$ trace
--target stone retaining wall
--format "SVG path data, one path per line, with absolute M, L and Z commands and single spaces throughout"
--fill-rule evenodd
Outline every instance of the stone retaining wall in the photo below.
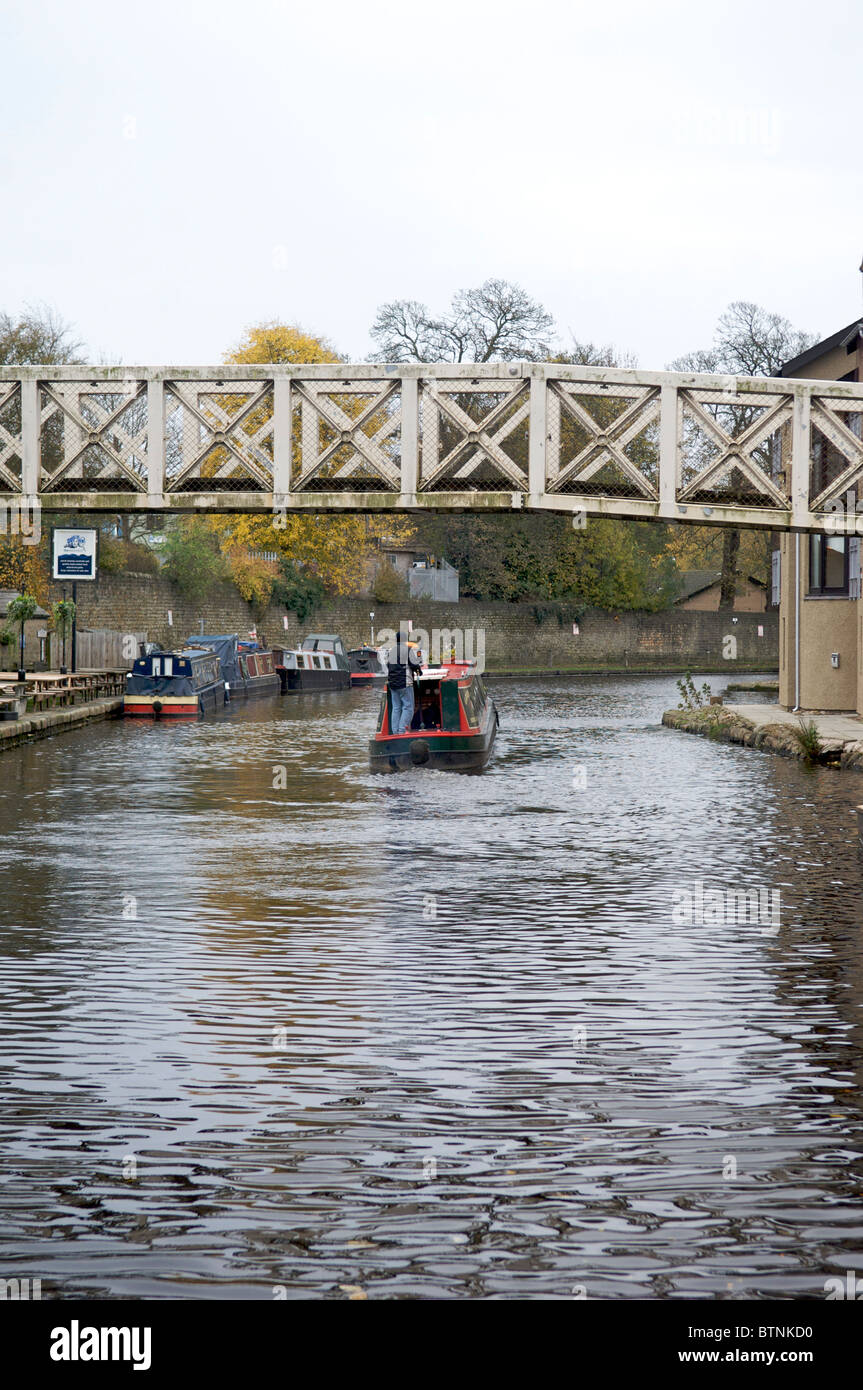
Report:
M 369 641 L 373 610 L 375 633 L 408 620 L 431 637 L 433 630 L 483 633 L 486 669 L 541 672 L 576 670 L 711 670 L 732 673 L 734 669 L 773 671 L 778 667 L 778 612 L 729 614 L 674 608 L 657 613 L 590 610 L 583 614 L 565 604 L 406 601 L 382 606 L 369 599 L 346 598 L 329 600 L 300 624 L 295 615 L 270 607 L 256 625 L 271 643 L 296 643 L 309 631 L 339 632 L 349 647 Z M 177 645 L 204 626 L 206 632 L 247 632 L 256 623 L 253 613 L 231 584 L 214 585 L 201 603 L 188 601 L 161 575 L 110 574 L 78 587 L 80 626 L 131 632 L 146 630 L 149 638 L 166 646 Z
M 65 707 L 39 714 L 30 714 L 18 719 L 0 722 L 0 752 L 23 743 L 65 732 L 92 722 L 122 716 L 123 698 L 119 696 L 90 702 L 77 706 Z

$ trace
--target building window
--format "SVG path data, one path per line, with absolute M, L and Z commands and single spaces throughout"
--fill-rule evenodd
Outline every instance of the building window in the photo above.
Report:
M 838 596 L 849 596 L 848 546 L 846 537 L 826 534 L 809 534 L 809 582 L 808 595 L 813 596 L 831 595 Z

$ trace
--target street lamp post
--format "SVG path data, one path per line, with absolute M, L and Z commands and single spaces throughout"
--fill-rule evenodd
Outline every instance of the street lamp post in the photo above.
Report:
M 77 585 L 74 580 L 72 583 L 72 598 L 73 610 L 71 630 L 71 670 L 74 675 L 77 671 L 77 624 L 76 620 L 77 610 Z
M 61 675 L 67 675 L 66 654 L 66 644 L 67 622 L 66 623 L 65 613 L 62 628 L 62 654 L 60 670 Z M 65 584 L 62 589 L 62 601 L 65 605 L 67 598 L 67 592 Z

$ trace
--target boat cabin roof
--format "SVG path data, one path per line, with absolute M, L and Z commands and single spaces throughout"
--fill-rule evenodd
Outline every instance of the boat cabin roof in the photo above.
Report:
M 177 660 L 190 659 L 204 657 L 215 660 L 215 653 L 210 649 L 202 649 L 191 647 L 182 647 L 175 649 L 166 649 L 160 648 L 156 651 L 145 653 L 143 657 L 136 658 L 136 664 L 146 662 L 155 658 L 159 659 L 172 658 Z
M 460 665 L 448 665 L 440 667 L 426 668 L 414 679 L 418 683 L 456 683 L 461 687 L 468 685 L 476 677 L 476 672 L 471 669 L 462 669 Z
M 420 680 L 430 679 L 437 680 L 454 680 L 465 681 L 477 675 L 475 660 L 456 660 L 442 662 L 440 666 L 434 667 L 428 666 L 424 667 L 422 673 L 415 679 Z

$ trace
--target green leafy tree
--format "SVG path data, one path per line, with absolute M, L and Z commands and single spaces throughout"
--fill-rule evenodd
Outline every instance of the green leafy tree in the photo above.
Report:
M 665 548 L 664 528 L 647 523 L 630 523 L 600 518 L 591 520 L 583 530 L 574 529 L 569 519 L 555 514 L 508 516 L 436 516 L 423 521 L 424 544 L 431 553 L 443 556 L 460 571 L 460 594 L 483 601 L 561 600 L 594 607 L 651 610 L 668 606 L 676 590 L 676 566 Z
M 81 359 L 78 355 L 81 345 L 74 335 L 74 331 L 54 308 L 44 305 L 30 305 L 19 315 L 0 310 L 0 366 L 43 364 L 53 365 L 73 363 Z M 22 537 L 17 535 L 0 536 L 0 586 L 44 597 L 48 581 L 47 550 L 47 534 L 39 545 L 24 545 Z M 20 398 L 14 398 L 5 409 L 2 424 L 13 435 L 21 428 Z
M 282 557 L 280 564 L 281 575 L 272 583 L 272 601 L 281 605 L 288 611 L 293 611 L 301 624 L 305 622 L 313 610 L 321 604 L 325 595 L 325 587 L 321 579 L 313 572 Z
M 19 668 L 18 673 L 19 679 L 24 679 L 25 645 L 25 623 L 34 617 L 39 607 L 36 598 L 28 594 L 21 594 L 10 601 L 7 607 L 7 617 L 11 622 L 20 624 L 19 645 Z
M 211 587 L 227 577 L 227 564 L 219 549 L 217 537 L 203 517 L 182 518 L 166 535 L 163 548 L 164 572 L 184 596 L 194 601 L 202 599 Z
M 71 633 L 77 609 L 77 604 L 71 600 L 62 599 L 52 604 L 52 617 L 54 628 L 62 643 L 62 654 L 61 665 L 65 670 L 66 662 L 66 642 Z

